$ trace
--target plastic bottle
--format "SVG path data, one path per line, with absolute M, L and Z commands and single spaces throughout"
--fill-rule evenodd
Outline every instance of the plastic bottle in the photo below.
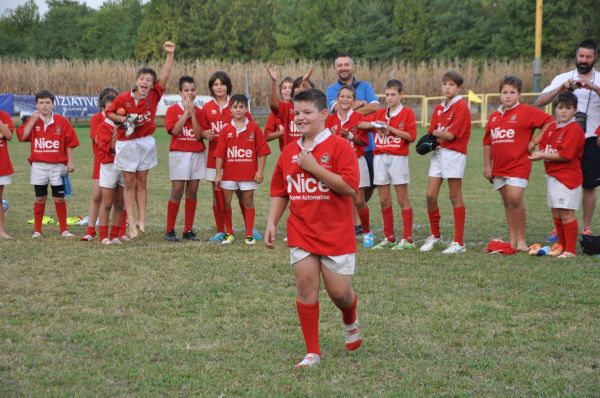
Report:
M 5 212 L 10 208 L 9 202 L 8 201 L 3 199 L 2 201 L 2 205 Z
M 550 246 L 545 246 L 538 250 L 538 251 L 536 255 L 539 256 L 544 256 L 548 254 L 550 252 L 551 248 Z
M 73 195 L 71 183 L 68 173 L 63 175 L 62 176 L 62 181 L 64 189 L 64 194 L 67 199 Z

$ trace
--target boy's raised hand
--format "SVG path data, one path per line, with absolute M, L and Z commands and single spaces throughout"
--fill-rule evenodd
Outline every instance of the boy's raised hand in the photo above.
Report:
M 308 71 L 304 76 L 303 74 L 302 81 L 304 82 L 308 81 L 310 77 L 314 70 L 314 66 L 311 65 L 310 69 Z
M 271 67 L 267 66 L 267 71 L 272 81 L 276 82 L 277 80 L 277 75 L 276 73 Z
M 167 41 L 163 43 L 163 49 L 169 54 L 174 54 L 175 50 L 175 45 L 174 43 L 170 41 Z

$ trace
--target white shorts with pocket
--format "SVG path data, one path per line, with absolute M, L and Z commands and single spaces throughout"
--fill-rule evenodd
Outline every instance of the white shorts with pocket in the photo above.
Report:
M 404 156 L 387 154 L 376 154 L 373 161 L 374 179 L 373 178 L 374 185 L 386 185 L 390 184 L 395 185 L 408 184 L 410 180 L 408 156 Z
M 214 168 L 207 168 L 206 171 L 206 180 L 209 181 L 213 182 L 215 180 L 216 176 L 216 169 Z
M 117 184 L 123 187 L 124 185 L 124 180 L 121 171 L 115 168 L 113 163 L 100 164 L 100 171 L 99 186 L 103 188 L 107 188 L 112 189 L 116 188 Z
M 493 186 L 494 190 L 498 190 L 506 185 L 518 187 L 525 189 L 528 187 L 528 181 L 527 179 L 512 177 L 493 177 Z
M 169 170 L 170 180 L 180 180 L 184 181 L 205 179 L 207 174 L 206 161 L 206 157 L 205 152 L 195 152 L 171 151 L 169 154 Z
M 155 139 L 151 136 L 147 136 L 136 139 L 116 142 L 115 150 L 116 154 L 114 164 L 117 169 L 128 172 L 145 171 L 157 166 L 157 151 Z
M 30 185 L 46 185 L 59 186 L 63 185 L 62 179 L 62 175 L 67 174 L 67 168 L 65 164 L 58 163 L 32 162 L 31 168 L 30 181 Z
M 370 175 L 367 162 L 364 156 L 362 156 L 358 158 L 359 171 L 360 173 L 359 188 L 371 187 L 370 186 Z
M 335 256 L 320 256 L 320 262 L 329 269 L 337 274 L 344 275 L 354 275 L 355 269 L 355 253 Z M 296 247 L 290 247 L 290 260 L 292 267 L 301 260 L 311 255 L 311 253 L 303 249 Z
M 466 164 L 466 155 L 462 153 L 445 148 L 439 147 L 433 152 L 430 164 L 429 173 L 428 172 L 429 177 L 437 177 L 446 179 L 449 178 L 463 178 Z
M 221 181 L 221 188 L 234 191 L 238 189 L 242 191 L 255 190 L 257 189 L 258 185 L 256 182 L 252 181 Z
M 6 175 L 4 176 L 0 176 L 0 186 L 9 185 L 12 183 L 12 175 Z
M 547 201 L 548 207 L 552 208 L 565 209 L 578 210 L 581 197 L 582 189 L 581 185 L 571 190 L 554 177 L 550 176 L 547 176 L 547 195 L 548 199 Z

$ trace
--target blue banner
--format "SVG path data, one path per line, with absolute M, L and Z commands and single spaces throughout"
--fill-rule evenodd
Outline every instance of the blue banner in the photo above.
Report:
M 97 104 L 97 97 L 93 96 L 65 96 L 57 95 L 55 98 L 53 110 L 56 113 L 68 118 L 88 118 L 99 111 Z M 14 95 L 14 113 L 22 117 L 31 115 L 35 110 L 35 97 L 31 95 Z
M 0 94 L 0 110 L 2 110 L 6 112 L 11 116 L 13 116 L 14 97 L 13 94 L 7 93 L 2 93 L 4 94 Z

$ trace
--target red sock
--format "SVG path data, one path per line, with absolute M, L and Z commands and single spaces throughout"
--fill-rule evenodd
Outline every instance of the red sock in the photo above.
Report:
M 366 207 L 362 209 L 358 209 L 358 211 L 359 217 L 361 221 L 362 229 L 363 233 L 367 233 L 371 232 L 370 229 L 370 211 L 368 206 L 366 206 Z
M 454 241 L 460 244 L 461 246 L 464 245 L 463 240 L 465 220 L 465 207 L 461 206 L 453 209 L 454 215 Z
M 565 233 L 563 224 L 560 218 L 555 218 L 553 219 L 556 230 L 557 238 L 557 243 L 562 245 L 564 249 L 565 245 Z
M 110 238 L 111 240 L 117 238 L 119 238 L 120 235 L 119 234 L 120 225 L 116 224 L 118 225 L 111 225 L 110 234 Z
M 219 206 L 213 206 L 213 213 L 215 221 L 217 232 L 224 232 L 225 230 L 224 226 L 223 215 L 221 211 L 218 207 Z
M 184 233 L 192 230 L 194 222 L 197 203 L 197 200 L 195 199 L 186 198 L 185 205 Z
M 244 217 L 245 224 L 246 228 L 246 236 L 253 236 L 253 232 L 255 216 L 255 208 L 245 208 Z
M 349 306 L 345 308 L 340 308 L 341 312 L 342 312 L 343 320 L 344 324 L 349 325 L 353 324 L 356 320 L 357 318 L 356 314 L 357 300 L 357 295 L 355 292 L 355 297 L 353 303 Z
M 123 210 L 120 222 L 119 235 L 120 236 L 124 236 L 128 233 L 126 233 L 127 221 L 127 212 L 124 210 Z
M 306 353 L 314 353 L 320 356 L 319 335 L 319 302 L 312 304 L 304 304 L 297 300 L 296 301 L 296 305 L 302 331 L 306 347 Z
M 395 242 L 394 231 L 394 222 L 393 207 L 381 208 L 383 218 L 384 230 L 384 234 L 387 239 L 391 242 Z
M 86 231 L 86 235 L 88 235 L 94 237 L 96 235 L 95 226 L 90 226 L 91 221 L 92 220 L 88 221 L 88 226 Z
M 174 202 L 170 200 L 168 201 L 167 214 L 167 222 L 166 231 L 164 232 L 168 232 L 174 229 L 178 213 L 180 202 Z
M 55 202 L 55 207 L 59 224 L 61 233 L 68 230 L 67 221 L 66 222 L 67 214 L 67 209 L 66 202 Z
M 564 248 L 565 251 L 575 254 L 576 252 L 576 247 L 578 232 L 578 223 L 576 219 L 572 221 L 567 223 L 563 223 L 562 226 L 565 241 Z
M 108 238 L 108 226 L 99 226 L 99 241 L 101 242 L 103 239 Z
M 232 222 L 232 210 L 233 209 L 229 208 L 223 211 L 225 229 L 228 234 L 232 234 L 233 233 Z
M 45 211 L 45 203 L 39 203 L 35 202 L 34 205 L 34 232 L 40 232 L 41 234 L 42 226 L 42 221 Z
M 440 223 L 441 215 L 439 209 L 435 209 L 437 210 L 430 211 L 428 212 L 428 216 L 430 224 L 430 229 L 432 234 L 435 238 L 439 238 L 441 236 L 440 227 Z
M 403 239 L 404 239 L 411 243 L 413 242 L 412 232 L 413 222 L 413 212 L 412 208 L 408 209 L 404 209 L 401 211 L 403 223 Z

